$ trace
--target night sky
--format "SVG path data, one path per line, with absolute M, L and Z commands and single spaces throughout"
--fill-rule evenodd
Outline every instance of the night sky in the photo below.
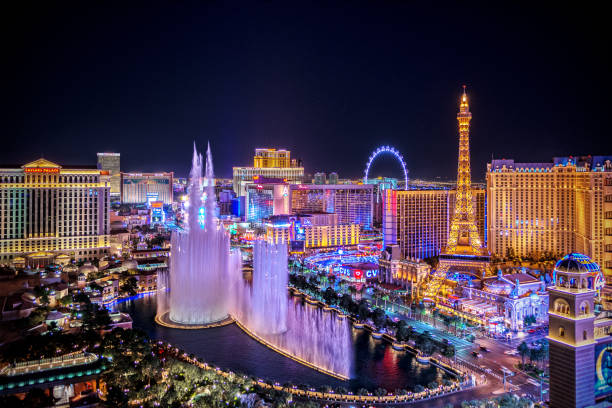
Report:
M 456 116 L 462 83 L 467 85 L 473 116 L 471 134 L 473 178 L 482 179 L 489 158 L 514 158 L 519 161 L 549 161 L 553 155 L 612 154 L 612 119 L 611 32 L 604 10 L 565 8 L 559 2 L 552 8 L 508 6 L 503 9 L 466 7 L 429 8 L 421 2 L 220 2 L 83 2 L 30 2 L 20 10 L 4 10 L 3 133 L 0 163 L 24 163 L 40 156 L 65 164 L 95 164 L 97 151 L 121 152 L 123 171 L 173 171 L 182 176 L 187 175 L 193 140 L 203 149 L 210 139 L 217 176 L 230 176 L 232 165 L 251 165 L 255 147 L 284 147 L 303 160 L 307 173 L 337 171 L 341 177 L 361 177 L 370 152 L 382 143 L 394 146 L 404 155 L 412 178 L 455 177 L 458 139 Z M 390 159 L 377 161 L 372 175 L 400 176 L 399 166 Z

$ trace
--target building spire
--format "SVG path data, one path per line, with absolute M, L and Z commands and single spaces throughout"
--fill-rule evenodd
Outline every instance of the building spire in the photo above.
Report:
M 461 98 L 460 107 L 460 112 L 465 113 L 465 112 L 469 112 L 469 108 L 466 91 L 466 85 L 463 85 L 463 94 Z

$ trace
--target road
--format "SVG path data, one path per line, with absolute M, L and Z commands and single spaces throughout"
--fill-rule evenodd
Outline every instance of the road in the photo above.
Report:
M 540 385 L 538 381 L 514 368 L 520 361 L 520 357 L 504 354 L 507 350 L 515 350 L 520 342 L 525 341 L 530 345 L 536 341 L 546 337 L 546 333 L 535 333 L 513 339 L 508 341 L 489 338 L 485 337 L 479 338 L 473 343 L 453 335 L 441 329 L 421 321 L 410 319 L 401 314 L 390 313 L 391 317 L 398 317 L 404 320 L 418 332 L 429 331 L 436 340 L 445 339 L 455 346 L 458 360 L 486 377 L 488 382 L 486 386 L 462 392 L 455 396 L 441 399 L 446 403 L 462 401 L 466 399 L 474 399 L 488 397 L 492 395 L 500 395 L 504 393 L 503 381 L 504 377 L 503 371 L 512 371 L 511 375 L 506 376 L 506 389 L 518 395 L 528 395 L 535 399 L 539 400 L 540 392 Z M 472 351 L 476 351 L 481 354 L 481 358 L 472 357 Z M 479 349 L 482 344 L 489 351 L 485 352 Z M 544 384 L 544 394 L 546 395 L 548 386 Z
M 401 313 L 390 312 L 388 308 L 386 312 L 389 317 L 403 319 L 418 332 L 429 331 L 434 339 L 439 340 L 445 339 L 456 347 L 457 361 L 464 364 L 487 379 L 487 384 L 449 396 L 410 405 L 420 407 L 442 407 L 449 403 L 459 406 L 462 401 L 498 396 L 510 391 L 520 396 L 526 395 L 535 400 L 540 400 L 540 385 L 538 381 L 514 368 L 520 361 L 520 357 L 504 354 L 507 350 L 515 350 L 520 343 L 524 341 L 531 346 L 532 343 L 545 337 L 547 333 L 534 333 L 508 340 L 504 340 L 480 337 L 473 343 L 419 320 L 414 320 Z M 472 350 L 482 354 L 481 358 L 472 357 Z M 545 383 L 543 388 L 545 400 L 548 387 Z M 509 372 L 506 376 L 506 385 L 504 389 L 504 371 Z M 479 346 L 484 346 L 489 352 L 481 351 Z

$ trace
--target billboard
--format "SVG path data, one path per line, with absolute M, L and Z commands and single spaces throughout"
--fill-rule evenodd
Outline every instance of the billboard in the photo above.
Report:
M 598 399 L 606 396 L 612 394 L 612 342 L 608 342 L 601 344 L 597 344 L 595 348 L 595 398 Z

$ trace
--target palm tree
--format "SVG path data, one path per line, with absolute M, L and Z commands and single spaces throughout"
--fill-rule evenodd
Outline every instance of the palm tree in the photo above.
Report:
M 530 353 L 530 349 L 526 342 L 524 341 L 522 342 L 521 342 L 517 348 L 517 350 L 519 353 L 521 357 L 523 367 L 525 364 L 525 357 L 526 357 L 531 354 Z

